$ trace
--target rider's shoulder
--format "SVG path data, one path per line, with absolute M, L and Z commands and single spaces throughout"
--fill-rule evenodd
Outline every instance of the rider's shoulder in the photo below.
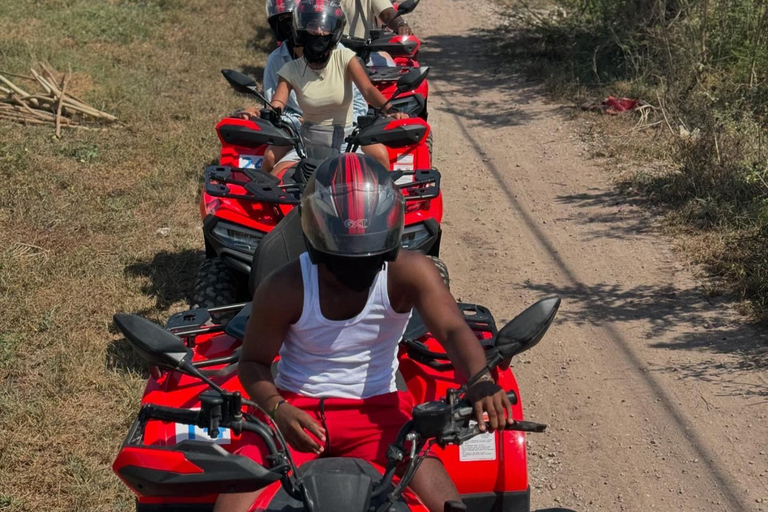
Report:
M 279 300 L 283 297 L 289 300 L 296 297 L 296 290 L 303 290 L 303 283 L 300 260 L 296 259 L 283 265 L 267 276 L 267 278 L 262 282 L 257 291 L 263 290 L 265 296 L 270 298 L 270 300 Z
M 406 249 L 400 249 L 395 260 L 391 262 L 389 267 L 394 275 L 401 278 L 407 278 L 415 276 L 427 269 L 432 264 L 428 257 L 419 252 L 404 250 Z

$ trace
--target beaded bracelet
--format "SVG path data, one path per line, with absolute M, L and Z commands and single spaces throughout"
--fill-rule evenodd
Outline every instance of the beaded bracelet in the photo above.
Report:
M 285 399 L 283 399 L 278 401 L 269 413 L 269 415 L 273 420 L 277 411 L 280 406 L 287 402 Z

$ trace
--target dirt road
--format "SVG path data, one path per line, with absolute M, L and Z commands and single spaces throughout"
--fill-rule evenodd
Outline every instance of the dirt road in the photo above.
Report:
M 436 166 L 442 170 L 446 212 L 442 253 L 451 271 L 454 293 L 463 300 L 488 305 L 499 320 L 509 318 L 542 296 L 556 294 L 564 299 L 558 322 L 541 344 L 516 362 L 527 417 L 550 423 L 549 433 L 528 439 L 533 508 L 564 507 L 576 510 L 648 510 L 703 511 L 768 510 L 768 394 L 766 338 L 747 327 L 724 300 L 707 297 L 688 268 L 655 231 L 653 218 L 613 191 L 608 173 L 588 158 L 562 108 L 544 102 L 534 86 L 508 71 L 499 71 L 494 50 L 477 29 L 499 21 L 488 6 L 452 0 L 428 0 L 408 19 L 423 39 L 420 61 L 431 66 L 430 121 L 436 132 Z

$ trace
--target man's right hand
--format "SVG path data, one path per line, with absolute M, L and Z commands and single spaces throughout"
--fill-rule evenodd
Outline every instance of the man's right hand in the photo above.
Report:
M 253 117 L 258 118 L 260 117 L 260 109 L 253 107 L 247 107 L 236 112 L 232 117 L 235 117 L 244 119 L 249 120 Z
M 305 412 L 287 403 L 285 403 L 278 408 L 274 415 L 274 420 L 280 430 L 288 443 L 297 451 L 318 454 L 322 453 L 324 449 L 309 433 L 324 444 L 326 440 L 326 433 L 322 426 Z

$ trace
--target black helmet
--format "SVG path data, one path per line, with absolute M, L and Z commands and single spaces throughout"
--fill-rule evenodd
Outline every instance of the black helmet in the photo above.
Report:
M 286 21 L 280 22 L 280 15 L 287 14 L 291 14 L 297 5 L 295 0 L 266 0 L 266 10 L 267 20 L 278 42 L 282 42 L 291 38 L 292 34 L 292 17 Z
M 377 256 L 384 260 L 394 260 L 399 249 L 404 223 L 404 199 L 399 189 L 393 182 L 389 171 L 374 158 L 353 153 L 346 154 L 326 160 L 317 169 L 307 184 L 301 202 L 301 212 L 302 228 L 312 253 L 349 258 L 359 258 Z
M 295 45 L 304 48 L 304 55 L 309 63 L 322 63 L 328 60 L 330 53 L 340 40 L 346 23 L 346 18 L 337 0 L 300 0 L 293 12 L 293 34 Z

